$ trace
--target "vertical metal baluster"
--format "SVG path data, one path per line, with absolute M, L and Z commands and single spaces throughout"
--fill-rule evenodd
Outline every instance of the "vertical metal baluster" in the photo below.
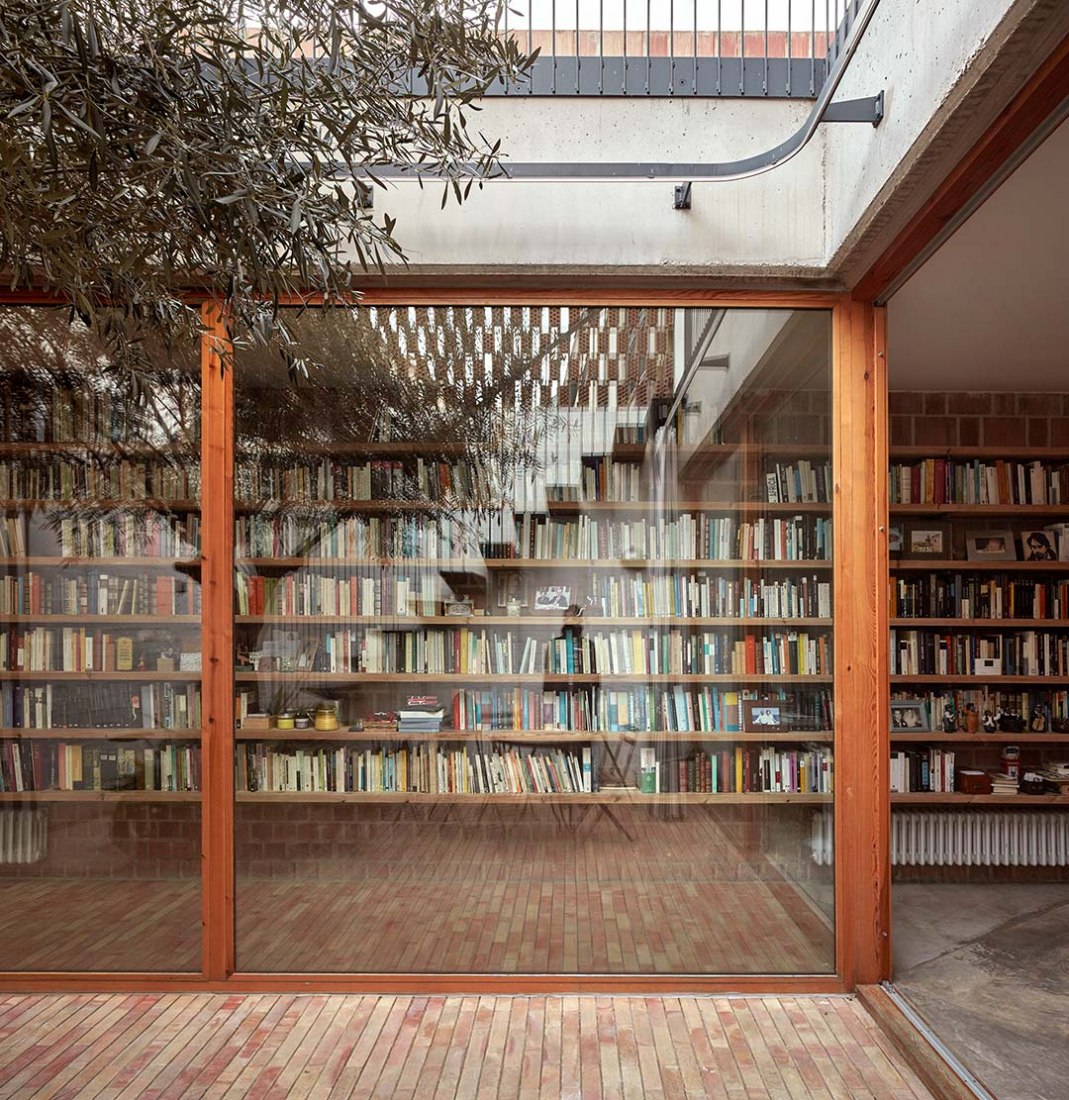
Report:
M 506 2 L 504 9 L 504 36 L 507 43 L 509 36 L 509 6 Z M 504 94 L 508 94 L 510 90 L 510 82 L 504 82 L 503 87 Z
M 604 0 L 599 0 L 599 65 L 598 88 L 599 95 L 603 93 L 605 52 L 604 49 Z
M 815 74 L 815 64 L 816 60 L 815 49 L 815 30 L 816 8 L 816 0 L 811 0 L 810 53 L 811 66 L 810 95 L 816 95 Z
M 556 94 L 557 58 L 556 29 L 556 6 L 557 0 L 551 0 L 551 28 L 552 50 L 552 75 L 551 90 L 554 95 Z
M 739 89 L 740 95 L 745 95 L 745 16 L 746 0 L 741 0 L 740 7 L 740 42 L 739 46 L 740 50 L 740 82 Z
M 529 56 L 533 49 L 533 11 L 536 0 L 528 0 L 527 19 L 528 23 L 527 32 L 527 53 Z M 532 70 L 531 78 L 527 83 L 528 95 L 533 94 L 534 81 Z
M 647 12 L 645 50 L 646 58 L 646 67 L 645 90 L 647 95 L 650 95 L 651 72 L 651 6 L 652 0 L 647 0 L 646 6 Z
M 578 95 L 580 90 L 580 0 L 576 0 L 576 17 L 575 40 L 576 66 L 575 89 Z
M 825 38 L 826 54 L 828 61 L 829 69 L 831 64 L 832 51 L 830 33 L 830 23 L 829 0 L 825 0 Z
M 768 14 L 768 0 L 765 0 L 764 9 L 764 63 L 763 94 L 768 96 L 769 56 L 769 37 Z
M 717 60 L 717 96 L 721 94 L 722 87 L 721 83 L 722 77 L 722 0 L 717 0 L 717 25 L 716 38 Z
M 792 37 L 793 31 L 792 0 L 788 0 L 787 15 L 788 13 L 787 32 L 787 45 L 786 49 L 787 57 L 786 94 L 789 99 L 791 95 L 792 55 Z
M 623 6 L 623 17 L 622 21 L 623 29 L 623 48 L 622 55 L 623 59 L 622 70 L 622 86 L 623 94 L 627 95 L 627 78 L 628 58 L 627 35 L 627 6 L 628 0 L 622 0 Z
M 692 42 L 693 52 L 693 67 L 692 94 L 697 96 L 698 70 L 698 21 L 697 0 L 693 0 L 693 38 Z
M 674 95 L 674 79 L 675 69 L 674 46 L 674 6 L 675 0 L 669 0 L 670 5 L 669 16 L 669 61 L 670 65 L 669 74 L 669 95 Z

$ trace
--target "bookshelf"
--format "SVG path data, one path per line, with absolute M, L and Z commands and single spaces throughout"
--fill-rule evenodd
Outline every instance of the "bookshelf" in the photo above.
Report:
M 1051 767 L 1066 756 L 1062 746 L 1069 743 L 1069 560 L 1069 491 L 1069 453 L 1056 448 L 971 446 L 934 448 L 913 445 L 891 447 L 890 520 L 902 540 L 902 557 L 892 557 L 889 595 L 892 780 L 893 806 L 1041 807 L 1065 805 L 1068 801 Z M 916 707 L 921 729 L 903 729 L 906 710 Z M 1038 531 L 1041 560 L 1024 560 L 1037 554 L 1028 537 Z M 934 542 L 920 547 L 929 523 Z

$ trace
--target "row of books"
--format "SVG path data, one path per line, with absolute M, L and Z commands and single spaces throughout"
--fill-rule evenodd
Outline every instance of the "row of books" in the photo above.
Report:
M 892 712 L 897 704 L 906 703 L 916 708 L 915 725 L 899 727 L 921 731 L 968 732 L 968 715 L 974 714 L 978 732 L 1042 733 L 1051 731 L 1056 724 L 1069 730 L 1069 691 L 1042 688 L 1020 691 L 989 690 L 984 688 L 935 691 L 913 696 L 897 691 L 892 694 Z
M 890 789 L 892 793 L 926 792 L 939 793 L 949 793 L 955 791 L 955 751 L 938 748 L 926 748 L 919 750 L 906 750 L 892 751 L 890 763 Z
M 318 522 L 289 514 L 257 514 L 238 517 L 235 528 L 235 553 L 240 557 L 277 557 L 310 556 L 355 560 L 377 558 L 478 558 L 599 560 L 604 558 L 671 559 L 827 560 L 832 554 L 831 520 L 825 517 L 801 516 L 739 523 L 734 517 L 687 512 L 669 517 L 601 520 L 587 516 L 562 521 L 527 515 L 506 524 L 499 517 L 403 515 L 333 517 Z
M 781 729 L 800 732 L 832 729 L 832 693 L 826 688 L 807 688 L 794 692 L 725 690 L 715 687 L 687 687 L 680 685 L 661 687 L 631 687 L 622 690 L 587 685 L 558 692 L 523 688 L 462 689 L 454 692 L 452 706 L 453 728 L 462 731 L 520 730 L 578 732 L 633 732 L 652 731 L 721 734 L 744 730 L 744 704 L 763 702 L 780 708 Z
M 289 572 L 282 576 L 257 576 L 239 572 L 235 578 L 235 597 L 237 613 L 243 615 L 347 615 L 374 616 L 437 615 L 442 613 L 444 601 L 443 582 L 436 568 L 406 569 L 402 573 L 377 565 L 352 566 L 350 570 L 327 573 L 303 570 Z
M 76 516 L 36 513 L 31 527 L 27 513 L 0 517 L 0 556 L 49 555 L 96 557 L 192 557 L 200 554 L 200 516 L 195 514 L 175 515 L 143 511 Z
M 71 791 L 198 791 L 201 783 L 201 749 L 197 743 L 170 743 L 135 746 L 77 742 L 22 742 L 5 738 L 0 743 L 0 791 L 11 792 L 58 790 Z
M 687 755 L 672 755 L 653 747 L 644 747 L 639 750 L 639 786 L 644 793 L 684 792 L 703 793 L 811 793 L 831 794 L 833 790 L 833 754 L 829 748 L 815 746 L 802 749 L 783 749 L 767 747 L 758 749 L 736 746 L 712 751 L 699 750 Z
M 192 500 L 200 496 L 200 466 L 195 462 L 158 459 L 154 461 L 134 460 L 125 458 L 106 461 L 100 455 L 88 454 L 81 460 L 58 456 L 10 461 L 0 464 L 0 499 L 24 498 L 42 500 L 134 500 L 148 498 L 164 500 Z
M 924 630 L 892 629 L 890 633 L 891 657 L 891 673 L 901 675 L 998 675 L 1069 676 L 1069 636 L 1049 631 L 1027 629 L 1016 632 L 947 634 Z
M 590 745 L 578 751 L 503 745 L 478 750 L 469 746 L 449 747 L 415 744 L 403 747 L 366 748 L 347 746 L 280 749 L 275 743 L 244 743 L 237 753 L 235 782 L 238 791 L 321 792 L 508 794 L 582 794 L 598 790 Z
M 1025 462 L 1002 460 L 957 460 L 942 458 L 932 458 L 913 463 L 892 464 L 890 472 L 890 501 L 897 504 L 926 503 L 1051 505 L 1069 502 L 1069 465 L 1039 461 Z
M 41 572 L 36 570 L 0 577 L 0 613 L 22 615 L 197 615 L 201 613 L 201 587 L 197 580 L 181 575 L 162 573 L 108 573 L 93 568 L 71 576 L 69 571 L 59 574 Z
M 651 674 L 824 675 L 831 673 L 831 635 L 781 631 L 737 637 L 726 631 L 685 631 L 675 627 L 591 632 L 569 627 L 549 641 L 509 631 L 464 627 L 443 629 L 395 630 L 370 629 L 327 631 L 304 647 L 297 663 L 297 668 L 331 673 L 524 674 L 551 673 L 633 675 Z
M 813 463 L 803 459 L 793 464 L 776 463 L 768 469 L 765 476 L 767 501 L 771 503 L 828 503 L 831 498 L 829 490 L 832 483 L 831 461 Z
M 0 726 L 6 728 L 75 730 L 79 728 L 200 730 L 202 725 L 202 702 L 200 685 L 195 683 L 95 683 L 26 685 L 0 681 Z
M 1007 575 L 934 574 L 896 578 L 891 585 L 891 615 L 895 617 L 939 617 L 1037 620 L 1069 618 L 1069 581 L 1018 579 Z
M 151 670 L 170 672 L 179 670 L 180 656 L 171 642 L 160 639 L 156 634 L 144 631 L 131 633 L 81 626 L 49 627 L 39 626 L 28 629 L 16 628 L 0 630 L 0 670 L 35 672 L 88 672 L 143 671 L 147 678 L 151 676 Z M 158 664 L 162 656 L 164 667 Z

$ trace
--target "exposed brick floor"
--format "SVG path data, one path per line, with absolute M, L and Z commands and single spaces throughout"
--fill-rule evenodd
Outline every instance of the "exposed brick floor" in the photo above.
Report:
M 164 1100 L 168 1098 L 386 1097 L 605 1098 L 656 1100 L 685 1097 L 901 1100 L 930 1097 L 855 1000 L 845 997 L 555 997 L 153 994 L 0 995 L 0 1097 Z

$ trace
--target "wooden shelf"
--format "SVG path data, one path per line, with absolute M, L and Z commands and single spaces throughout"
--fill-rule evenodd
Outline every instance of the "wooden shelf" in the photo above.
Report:
M 685 569 L 730 570 L 832 570 L 833 562 L 829 559 L 784 560 L 768 559 L 707 559 L 535 558 L 443 559 L 421 558 L 338 558 L 311 556 L 291 556 L 287 557 L 236 557 L 235 564 L 240 567 L 293 569 L 308 566 L 330 567 L 340 569 L 365 569 L 371 567 L 389 567 L 399 569 L 435 569 L 446 572 L 541 569 L 613 571 L 623 569 L 655 569 L 674 572 Z M 20 562 L 27 559 L 11 559 Z
M 10 791 L 0 792 L 0 802 L 197 802 L 201 802 L 201 791 L 188 791 L 174 792 L 133 790 L 111 791 L 81 790 L 74 791 L 62 790 L 40 790 L 19 792 Z
M 890 562 L 890 572 L 897 572 L 1015 572 L 1064 573 L 1069 572 L 1069 562 L 974 561 L 939 559 L 897 559 Z
M 31 622 L 49 624 L 91 626 L 102 624 L 151 624 L 200 625 L 202 618 L 198 615 L 106 615 L 87 614 L 83 615 L 51 614 L 0 614 L 0 622 Z
M 951 618 L 891 618 L 890 625 L 896 628 L 920 628 L 945 627 L 953 629 L 1008 630 L 1033 629 L 1056 629 L 1069 628 L 1069 619 L 1031 619 Z
M 971 805 L 1032 807 L 1056 805 L 1069 805 L 1069 795 L 1056 795 L 1052 794 L 1038 795 L 1012 794 L 1008 795 L 948 793 L 909 792 L 907 793 L 891 793 L 891 805 Z
M 93 511 L 121 511 L 143 510 L 188 512 L 201 510 L 199 501 L 187 499 L 134 498 L 124 499 L 106 499 L 102 498 L 82 499 L 19 498 L 15 499 L 0 499 L 0 511 L 21 510 L 66 509 L 81 509 Z
M 757 626 L 795 627 L 804 626 L 831 626 L 833 620 L 829 618 L 710 617 L 656 616 L 568 616 L 548 614 L 509 617 L 500 615 L 467 617 L 439 615 L 435 616 L 297 615 L 234 615 L 236 625 L 279 624 L 288 626 L 345 624 L 378 626 L 390 629 L 428 625 L 450 625 L 469 628 L 483 626 L 558 629 L 563 626 L 579 626 L 593 629 L 602 624 L 610 626 L 659 626 L 743 628 Z
M 545 507 L 521 509 L 517 515 L 580 514 L 592 512 L 719 512 L 796 515 L 809 513 L 830 514 L 833 506 L 826 502 L 772 503 L 761 501 L 684 500 L 674 501 L 597 501 L 546 501 Z M 234 509 L 238 513 L 272 514 L 284 511 L 318 510 L 351 513 L 380 513 L 453 511 L 477 506 L 477 502 L 467 503 L 461 500 L 429 501 L 423 498 L 416 500 L 350 500 L 235 500 Z
M 40 556 L 22 556 L 0 557 L 0 567 L 41 568 L 53 567 L 60 568 L 82 567 L 107 569 L 126 568 L 140 568 L 199 569 L 202 563 L 201 558 L 141 556 L 120 557 Z
M 0 739 L 79 741 L 88 740 L 121 741 L 133 740 L 189 742 L 201 740 L 201 729 L 190 730 L 159 728 L 148 729 L 132 728 L 37 728 L 9 727 L 0 729 Z
M 797 793 L 680 793 L 644 794 L 632 789 L 612 789 L 593 793 L 557 794 L 522 793 L 516 794 L 479 794 L 400 792 L 258 792 L 239 791 L 234 795 L 238 803 L 305 802 L 338 803 L 416 803 L 527 804 L 625 805 L 690 804 L 695 805 L 726 804 L 830 804 L 834 797 L 829 794 Z
M 118 457 L 132 456 L 185 455 L 199 462 L 199 440 L 188 443 L 163 442 L 157 446 L 142 440 L 126 443 L 119 441 L 0 441 L 0 454 L 31 455 L 50 453 L 114 454 Z
M 234 673 L 234 682 L 299 683 L 338 683 L 356 686 L 368 683 L 388 683 L 545 684 L 632 682 L 667 684 L 782 684 L 792 683 L 809 684 L 832 683 L 832 675 L 707 674 L 656 674 L 636 673 L 602 674 L 580 673 L 526 673 L 504 674 L 470 673 L 361 673 L 299 672 L 250 672 L 238 671 Z M 132 674 L 110 674 L 127 678 Z
M 891 503 L 890 508 L 890 515 L 950 516 L 973 517 L 979 518 L 992 517 L 1069 516 L 1069 505 L 1063 504 L 1040 505 L 1014 504 L 971 504 L 953 503 L 939 504 L 923 503 L 899 504 Z
M 164 672 L 148 670 L 122 671 L 0 671 L 0 680 L 31 681 L 90 681 L 97 680 L 114 681 L 163 682 L 185 682 L 200 681 L 202 672 Z
M 900 743 L 991 744 L 1011 744 L 1025 746 L 1032 744 L 1069 744 L 1069 733 L 1032 733 L 1025 731 L 1016 733 L 998 732 L 990 734 L 948 733 L 938 731 L 928 732 L 906 732 L 891 730 L 889 735 L 892 742 Z
M 778 731 L 767 734 L 751 732 L 715 731 L 630 731 L 608 732 L 504 730 L 482 731 L 443 730 L 438 733 L 404 733 L 392 731 L 343 731 L 325 732 L 312 729 L 294 730 L 252 730 L 236 729 L 234 735 L 236 740 L 244 742 L 268 741 L 315 742 L 497 742 L 543 744 L 638 743 L 658 742 L 675 743 L 706 743 L 711 742 L 760 744 L 812 742 L 829 742 L 833 740 L 833 731 Z
M 1053 675 L 1034 676 L 1014 675 L 987 675 L 965 674 L 955 675 L 933 674 L 897 674 L 889 676 L 891 684 L 902 683 L 952 684 L 967 683 L 1015 685 L 1046 685 L 1050 686 L 1065 685 L 1066 678 Z
M 1069 449 L 1053 447 L 1021 446 L 1009 445 L 996 447 L 947 445 L 897 445 L 890 447 L 889 451 L 891 459 L 962 458 L 1025 459 L 1035 459 L 1046 460 L 1052 463 L 1069 462 Z

